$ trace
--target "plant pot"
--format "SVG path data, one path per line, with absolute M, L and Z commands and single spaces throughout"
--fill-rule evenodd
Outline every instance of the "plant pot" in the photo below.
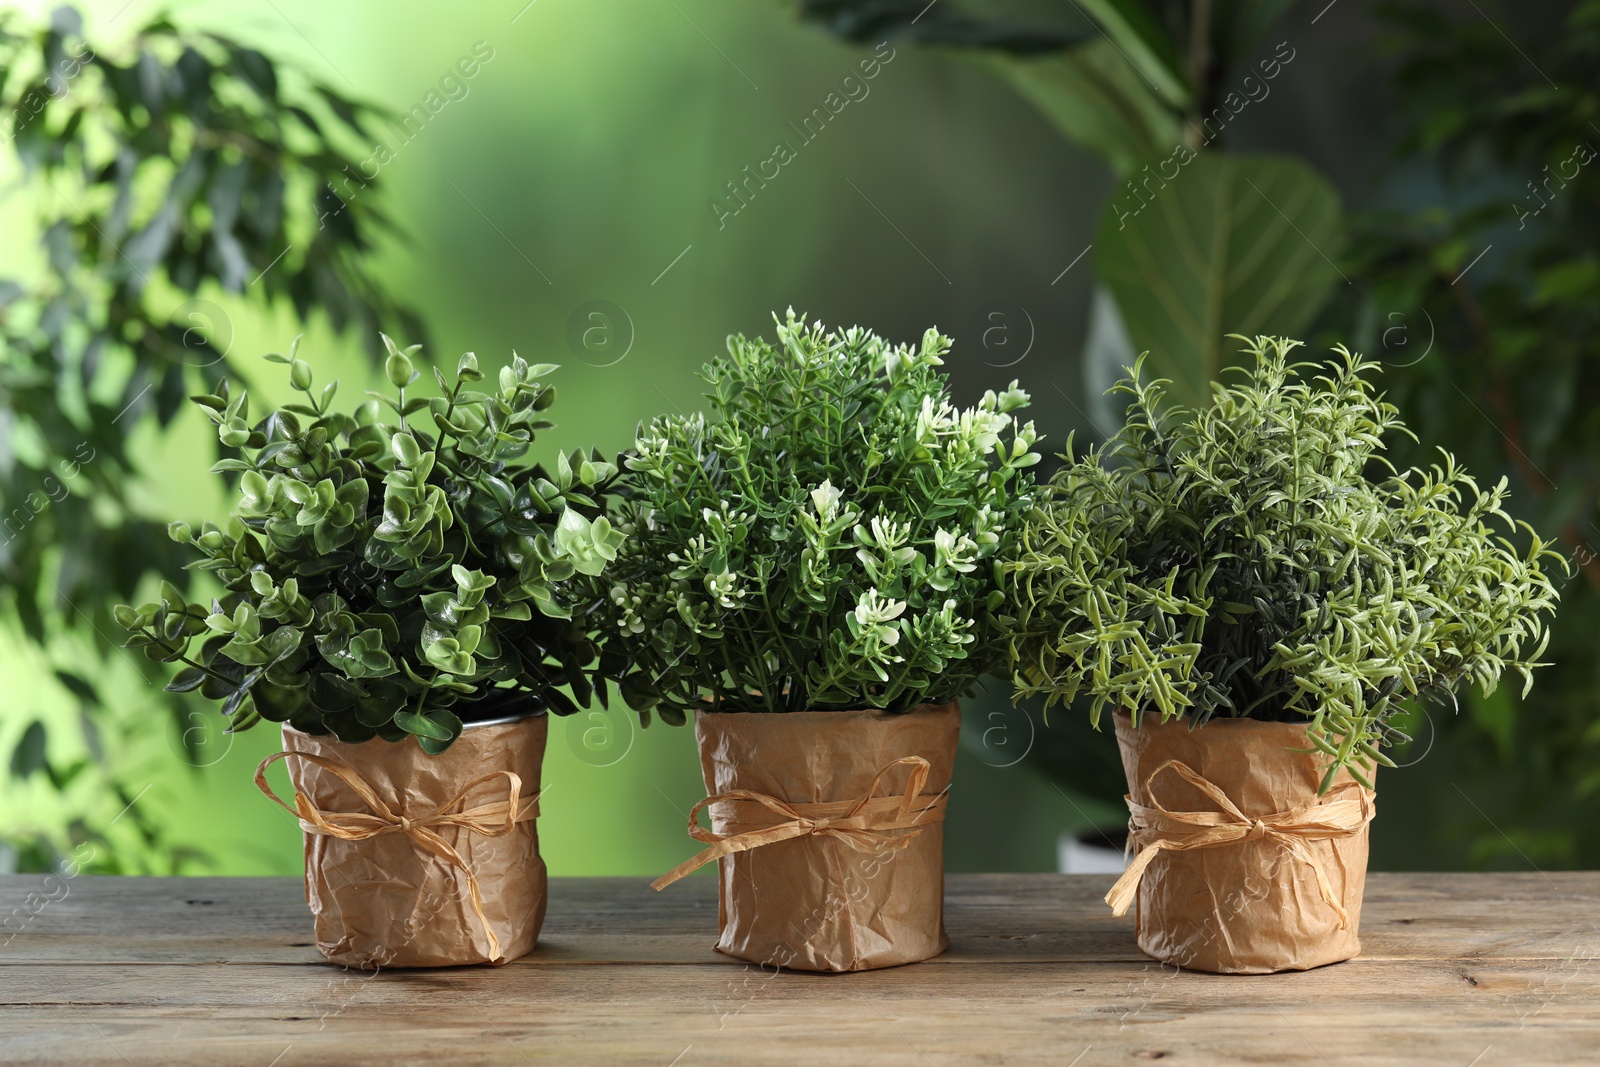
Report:
M 429 756 L 413 741 L 347 743 L 283 726 L 284 752 L 264 762 L 257 780 L 265 792 L 264 769 L 272 759 L 285 759 L 305 835 L 306 898 L 314 914 L 317 947 L 330 962 L 363 969 L 507 963 L 533 948 L 546 910 L 547 871 L 538 849 L 535 805 L 547 735 L 547 716 L 539 714 L 470 724 L 444 753 Z
M 1374 795 L 1341 770 L 1324 797 L 1316 794 L 1324 769 L 1320 759 L 1302 750 L 1310 747 L 1302 724 L 1216 718 L 1192 731 L 1183 719 L 1164 723 L 1147 714 L 1136 729 L 1128 714 L 1116 715 L 1116 731 L 1129 787 L 1133 864 L 1107 900 L 1122 908 L 1137 887 L 1137 944 L 1151 957 L 1184 969 L 1249 974 L 1308 969 L 1352 958 L 1360 952 L 1358 929 L 1368 856 L 1368 827 L 1374 811 Z
M 928 959 L 949 947 L 943 924 L 943 813 L 959 736 L 960 707 L 955 702 L 894 714 L 873 710 L 783 713 L 697 713 L 695 724 L 713 829 L 692 831 L 714 847 L 659 882 L 658 886 L 717 854 L 720 868 L 720 934 L 715 950 L 740 959 L 781 968 L 842 972 L 888 967 Z
M 1060 834 L 1057 841 L 1058 872 L 1065 874 L 1122 874 L 1128 867 L 1128 858 L 1126 852 L 1128 832 L 1124 825 L 1113 829 L 1105 830 L 1085 829 Z

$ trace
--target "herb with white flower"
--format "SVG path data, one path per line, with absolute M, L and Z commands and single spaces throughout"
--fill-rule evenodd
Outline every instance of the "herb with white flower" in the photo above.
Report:
M 619 530 L 628 535 L 594 600 L 606 646 L 602 662 L 646 722 L 652 709 L 675 725 L 692 709 L 776 712 L 874 707 L 897 711 L 958 698 L 984 673 L 1006 667 L 993 616 L 1002 603 L 996 568 L 1032 502 L 1035 429 L 1014 416 L 1030 399 L 1016 384 L 962 411 L 953 406 L 941 366 L 952 341 L 930 329 L 917 346 L 895 345 L 859 327 L 835 332 L 791 312 L 777 323 L 777 344 L 739 336 L 704 371 L 714 417 L 668 415 L 642 426 L 624 464 Z

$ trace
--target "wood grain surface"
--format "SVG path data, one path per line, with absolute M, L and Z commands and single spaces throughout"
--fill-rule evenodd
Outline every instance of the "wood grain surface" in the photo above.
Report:
M 1359 959 L 1306 973 L 1244 978 L 1175 972 L 1143 957 L 1134 945 L 1131 918 L 1113 919 L 1102 901 L 1109 876 L 950 875 L 946 898 L 951 951 L 921 965 L 850 975 L 778 974 L 712 953 L 717 917 L 714 879 L 697 876 L 657 895 L 640 879 L 555 879 L 540 948 L 508 967 L 362 973 L 325 965 L 309 943 L 311 924 L 299 882 L 284 879 L 0 877 L 0 1051 L 0 1063 L 143 1064 L 630 1064 L 683 1067 L 699 1064 L 1062 1064 L 1423 1064 L 1459 1067 L 1600 1062 L 1600 873 L 1370 875 Z

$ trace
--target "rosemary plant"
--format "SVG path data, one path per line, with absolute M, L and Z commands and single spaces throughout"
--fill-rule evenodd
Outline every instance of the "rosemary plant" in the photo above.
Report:
M 416 396 L 413 348 L 401 351 L 385 336 L 387 376 L 396 394 L 375 394 L 349 414 L 332 408 L 337 381 L 313 392 L 311 366 L 293 353 L 265 357 L 287 365 L 291 385 L 305 397 L 249 423 L 247 395 L 222 382 L 215 394 L 194 398 L 217 426 L 221 444 L 241 451 L 211 470 L 239 474 L 239 500 L 230 525 L 172 523 L 171 536 L 199 551 L 193 567 L 212 573 L 227 591 L 208 605 L 190 603 L 168 582 L 155 603 L 116 608 L 117 620 L 133 634 L 126 643 L 158 661 L 184 664 L 167 689 L 220 699 L 232 732 L 266 719 L 353 742 L 414 736 L 429 753 L 444 750 L 468 721 L 501 715 L 509 702 L 568 714 L 578 709 L 564 685 L 586 706 L 593 686 L 585 671 L 597 654 L 583 617 L 574 618 L 575 574 L 599 575 L 622 539 L 604 516 L 605 495 L 617 468 L 594 457 L 558 455 L 554 472 L 525 459 L 555 392 L 540 380 L 556 368 L 513 358 L 487 392 L 474 387 L 484 376 L 471 352 L 461 357 L 452 380 L 435 370 L 441 396 Z M 426 411 L 430 429 L 408 421 Z
M 1299 342 L 1257 336 L 1244 349 L 1256 361 L 1241 384 L 1213 386 L 1212 402 L 1200 410 L 1163 409 L 1163 381 L 1143 382 L 1138 364 L 1115 390 L 1131 400 L 1125 427 L 1103 448 L 1066 461 L 1023 526 L 1018 555 L 1005 563 L 1011 614 L 1007 623 L 1018 693 L 1065 703 L 1086 692 L 1095 723 L 1106 708 L 1205 722 L 1215 716 L 1306 722 L 1310 745 L 1326 757 L 1325 791 L 1341 766 L 1365 784 L 1395 731 L 1389 722 L 1402 700 L 1442 696 L 1473 680 L 1489 693 L 1508 668 L 1530 685 L 1557 596 L 1541 561 L 1560 557 L 1524 523 L 1513 524 L 1504 511 L 1505 483 L 1483 492 L 1446 452 L 1432 469 L 1396 472 L 1384 457 L 1384 435 L 1405 431 L 1396 410 L 1375 391 L 1369 376 L 1378 366 L 1339 347 L 1337 361 L 1309 380 L 1287 357 Z M 1523 548 L 1492 532 L 1491 523 L 1527 533 Z
M 663 415 L 642 426 L 624 464 L 619 528 L 628 534 L 602 590 L 607 661 L 622 664 L 622 693 L 646 722 L 651 708 L 675 725 L 692 709 L 775 712 L 875 707 L 896 711 L 957 698 L 980 676 L 1006 663 L 991 617 L 1001 600 L 995 562 L 1013 536 L 1017 519 L 1030 504 L 1033 425 L 1015 426 L 1011 413 L 1029 402 L 1017 384 L 962 411 L 953 407 L 941 366 L 952 341 L 930 328 L 918 346 L 896 346 L 859 327 L 837 333 L 790 313 L 776 324 L 778 343 L 730 337 L 728 354 L 703 368 L 715 417 Z

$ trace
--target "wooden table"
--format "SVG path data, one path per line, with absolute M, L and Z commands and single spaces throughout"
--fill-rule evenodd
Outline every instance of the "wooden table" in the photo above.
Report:
M 1111 1064 L 1423 1064 L 1455 1067 L 1600 1062 L 1600 873 L 1526 874 L 1373 874 L 1368 883 L 1361 959 L 1315 971 L 1262 977 L 1224 977 L 1164 970 L 1135 949 L 1131 919 L 1113 919 L 1100 899 L 1110 880 L 1099 876 L 953 875 L 948 886 L 949 953 L 920 965 L 845 976 L 766 972 L 711 952 L 717 916 L 714 879 L 694 878 L 655 895 L 641 879 L 557 879 L 539 949 L 507 967 L 360 974 L 318 962 L 299 883 L 288 879 L 152 878 L 0 878 L 0 910 L 15 933 L 0 951 L 0 1063 L 145 1064 L 564 1064 L 585 1062 L 687 1067 L 703 1064 L 891 1064 L 1046 1063 L 1087 1067 Z

